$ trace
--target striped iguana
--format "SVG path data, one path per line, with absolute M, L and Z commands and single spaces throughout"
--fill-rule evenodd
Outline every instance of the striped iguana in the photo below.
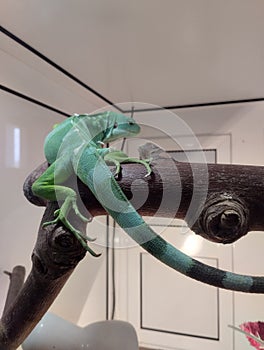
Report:
M 131 159 L 122 152 L 114 151 L 101 145 L 122 138 L 133 137 L 141 131 L 133 118 L 111 111 L 94 114 L 73 115 L 58 125 L 47 135 L 44 145 L 45 157 L 50 165 L 47 169 L 32 185 L 32 190 L 35 195 L 51 201 L 62 201 L 61 207 L 54 212 L 55 219 L 44 224 L 44 226 L 58 223 L 59 221 L 73 233 L 85 249 L 93 255 L 98 255 L 89 247 L 88 241 L 92 239 L 76 229 L 70 222 L 67 215 L 72 209 L 80 220 L 89 221 L 80 212 L 76 203 L 77 195 L 74 190 L 62 184 L 74 173 L 91 191 L 104 208 L 127 234 L 139 244 L 144 249 L 166 265 L 189 277 L 217 287 L 239 291 L 255 293 L 264 293 L 264 278 L 241 275 L 211 267 L 196 260 L 183 253 L 167 242 L 150 227 L 137 212 L 125 196 L 106 163 L 112 161 L 117 167 L 117 174 L 120 170 L 120 162 L 140 162 L 144 164 L 149 175 L 151 171 L 149 163 L 143 160 Z

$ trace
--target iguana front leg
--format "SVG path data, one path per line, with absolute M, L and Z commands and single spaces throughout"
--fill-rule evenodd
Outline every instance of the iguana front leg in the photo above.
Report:
M 94 241 L 94 239 L 85 235 L 80 231 L 73 226 L 68 219 L 68 215 L 71 210 L 73 210 L 78 218 L 84 222 L 91 221 L 82 215 L 78 208 L 77 203 L 77 196 L 76 192 L 72 189 L 68 187 L 60 185 L 72 174 L 64 160 L 62 163 L 61 159 L 58 159 L 36 180 L 32 186 L 32 190 L 35 195 L 46 199 L 52 201 L 63 201 L 61 207 L 54 212 L 55 219 L 54 220 L 43 223 L 43 227 L 54 224 L 57 224 L 59 221 L 63 223 L 64 226 L 72 232 L 84 248 L 88 251 L 94 256 L 99 256 L 87 245 L 87 241 Z M 57 176 L 53 175 L 57 173 Z
M 146 177 L 150 175 L 152 171 L 150 164 L 151 160 L 142 160 L 137 158 L 131 157 L 130 157 L 122 151 L 116 150 L 109 148 L 109 152 L 103 155 L 103 158 L 105 162 L 109 165 L 113 164 L 116 166 L 116 170 L 113 176 L 117 176 L 120 172 L 122 163 L 138 163 L 144 165 L 148 173 L 144 176 Z

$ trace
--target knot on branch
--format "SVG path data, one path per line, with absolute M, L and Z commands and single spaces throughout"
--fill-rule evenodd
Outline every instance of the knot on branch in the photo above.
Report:
M 229 193 L 224 193 L 220 194 L 214 194 L 208 199 L 200 216 L 198 222 L 198 234 L 211 241 L 218 243 L 224 243 L 222 244 L 232 243 L 240 238 L 249 231 L 249 211 L 243 200 Z M 197 227 L 193 230 L 196 231 Z
M 83 248 L 80 243 L 75 237 L 72 232 L 70 232 L 60 225 L 58 225 L 54 230 L 53 234 L 49 235 L 49 240 L 48 244 L 50 248 L 51 259 L 54 265 L 58 266 L 62 269 L 67 269 L 76 267 L 79 261 L 84 258 L 86 252 Z
M 54 228 L 54 225 L 46 229 L 47 232 L 43 232 L 43 235 L 46 235 L 47 244 L 43 244 L 39 247 L 37 244 L 32 254 L 32 260 L 34 269 L 37 274 L 43 278 L 56 279 L 62 276 L 65 272 L 75 268 L 79 261 L 85 256 L 86 252 L 81 246 L 72 233 L 69 232 L 59 225 Z
M 66 229 L 61 223 L 49 225 L 42 228 L 42 223 L 49 221 L 53 218 L 54 212 L 57 208 L 57 203 L 49 202 L 44 215 L 39 232 L 37 241 L 32 255 L 33 271 L 42 279 L 47 279 L 54 280 L 64 275 L 67 271 L 69 272 L 74 269 L 80 260 L 85 256 L 86 252 L 73 234 L 73 233 Z M 82 231 L 85 232 L 85 224 L 80 222 L 75 218 L 73 218 L 73 224 Z

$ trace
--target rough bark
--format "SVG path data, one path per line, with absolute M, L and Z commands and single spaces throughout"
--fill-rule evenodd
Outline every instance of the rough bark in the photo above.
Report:
M 145 177 L 146 171 L 143 165 L 137 164 L 123 164 L 121 176 L 117 180 L 127 198 L 136 204 L 145 196 L 147 185 L 148 195 L 141 207 L 136 205 L 137 211 L 142 215 L 147 216 L 176 217 L 180 219 L 185 219 L 196 233 L 211 241 L 223 243 L 232 243 L 249 232 L 264 230 L 264 180 L 264 167 L 258 166 L 219 164 L 194 164 L 178 162 L 172 159 L 162 150 L 148 143 L 141 151 L 143 157 L 153 159 L 153 172 L 149 177 Z M 105 211 L 85 185 L 77 179 L 78 190 L 85 206 L 92 216 L 104 215 Z M 34 197 L 31 191 L 31 185 L 35 178 L 40 175 L 47 166 L 43 164 L 26 180 L 24 189 L 26 197 L 33 203 L 37 205 L 45 205 L 45 202 Z M 190 204 L 197 204 L 190 213 Z M 205 201 L 198 202 L 203 197 Z M 193 221 L 195 214 L 197 219 Z
M 8 275 L 10 279 L 10 282 L 7 296 L 3 312 L 3 316 L 6 313 L 14 301 L 19 292 L 23 286 L 25 277 L 25 267 L 21 266 L 18 265 L 13 268 L 12 272 L 4 271 L 4 273 Z
M 40 226 L 37 241 L 32 254 L 32 269 L 26 281 L 15 298 L 1 318 L 0 325 L 0 350 L 15 350 L 23 342 L 51 305 L 70 276 L 78 262 L 84 257 L 86 252 L 72 234 L 60 225 L 54 225 L 43 228 Z M 49 203 L 44 214 L 42 222 L 44 222 L 52 220 L 54 211 L 57 207 L 56 203 Z M 73 219 L 74 225 L 81 230 L 85 230 L 85 225 Z
M 153 173 L 148 177 L 144 177 L 146 173 L 144 166 L 137 164 L 123 164 L 122 169 L 122 174 L 117 180 L 120 186 L 128 198 L 133 201 L 140 215 L 153 216 L 175 217 L 185 219 L 194 230 L 206 238 L 216 242 L 229 243 L 238 239 L 252 230 L 264 230 L 264 203 L 263 199 L 264 191 L 264 167 L 235 165 L 210 164 L 206 165 L 198 164 L 179 163 L 169 158 L 164 151 L 149 145 L 141 150 L 141 154 L 147 158 L 151 157 L 153 161 Z M 48 226 L 44 229 L 40 227 L 36 244 L 32 256 L 32 269 L 23 287 L 14 301 L 4 314 L 0 323 L 0 350 L 14 350 L 20 345 L 45 313 L 54 300 L 80 260 L 84 257 L 85 252 L 75 237 L 62 226 L 58 225 Z M 75 179 L 70 179 L 68 183 L 77 185 L 79 193 L 84 204 L 91 216 L 106 214 L 104 210 L 85 185 Z M 37 177 L 41 175 L 48 165 L 44 163 L 29 175 L 24 185 L 24 192 L 27 199 L 36 205 L 43 206 L 47 204 L 44 200 L 34 197 L 30 187 Z M 52 220 L 54 211 L 57 207 L 55 203 L 48 203 L 42 222 Z M 79 222 L 73 214 L 72 221 L 82 232 L 85 228 L 84 224 Z M 197 200 L 198 208 L 190 213 L 190 205 Z M 204 198 L 206 202 L 199 204 L 199 198 Z M 146 184 L 149 195 L 145 196 Z M 193 215 L 197 216 L 194 221 Z

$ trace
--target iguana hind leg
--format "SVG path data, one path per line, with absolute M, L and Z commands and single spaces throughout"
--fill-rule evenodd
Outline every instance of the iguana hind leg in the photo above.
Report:
M 52 201 L 62 201 L 61 207 L 54 212 L 55 219 L 47 222 L 43 223 L 43 227 L 54 224 L 57 224 L 59 221 L 74 234 L 83 247 L 93 255 L 98 256 L 87 244 L 87 241 L 94 241 L 95 239 L 87 236 L 73 226 L 68 219 L 68 215 L 71 210 L 73 210 L 78 218 L 84 222 L 91 221 L 79 212 L 77 204 L 77 196 L 76 192 L 72 189 L 68 187 L 54 183 L 54 168 L 59 165 L 53 163 L 34 183 L 32 186 L 32 190 L 35 195 L 46 199 Z M 69 175 L 64 168 L 64 174 L 63 172 L 58 176 L 56 178 L 56 182 L 62 182 L 66 180 Z

